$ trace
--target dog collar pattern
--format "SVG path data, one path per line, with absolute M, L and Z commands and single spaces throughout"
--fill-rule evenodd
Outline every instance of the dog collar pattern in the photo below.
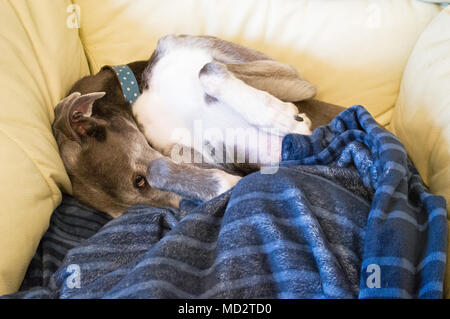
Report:
M 132 70 L 126 65 L 121 65 L 117 66 L 112 66 L 111 68 L 116 74 L 121 86 L 125 99 L 132 105 L 136 101 L 140 94 L 138 83 Z

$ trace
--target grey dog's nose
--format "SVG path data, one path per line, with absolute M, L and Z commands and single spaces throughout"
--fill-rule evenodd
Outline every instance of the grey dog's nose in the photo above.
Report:
M 295 115 L 294 118 L 296 121 L 303 122 L 304 120 L 301 116 L 297 115 Z
M 171 162 L 168 158 L 160 157 L 150 162 L 150 163 L 147 169 L 146 176 L 148 182 L 151 187 L 156 188 L 163 190 L 167 187 L 166 183 L 170 176 L 171 172 Z

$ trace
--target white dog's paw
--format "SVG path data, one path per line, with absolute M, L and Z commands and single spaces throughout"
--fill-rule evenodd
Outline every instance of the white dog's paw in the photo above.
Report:
M 299 114 L 299 111 L 297 107 L 294 103 L 286 102 L 284 103 L 282 103 L 283 108 L 282 112 L 287 115 L 292 115 L 290 116 L 294 117 Z
M 294 114 L 287 112 L 281 112 L 279 113 L 273 114 L 269 123 L 271 123 L 266 127 L 262 127 L 263 130 L 271 134 L 280 136 L 284 136 L 288 134 L 293 133 L 305 135 L 311 135 L 311 120 L 304 113 L 292 115 Z
M 311 129 L 312 123 L 311 121 L 305 113 L 302 113 L 295 116 L 294 115 L 294 119 L 296 123 L 291 123 L 294 127 L 292 131 L 289 133 L 295 133 L 305 135 L 311 135 L 312 133 Z
M 305 135 L 311 135 L 312 133 L 311 129 L 312 125 L 312 121 L 311 120 L 305 113 L 302 113 L 298 115 L 302 120 L 302 122 L 305 124 L 309 131 L 309 133 Z

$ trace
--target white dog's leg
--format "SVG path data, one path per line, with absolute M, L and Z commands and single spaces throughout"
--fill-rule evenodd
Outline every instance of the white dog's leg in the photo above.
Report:
M 316 87 L 312 84 L 302 78 L 301 74 L 297 70 L 291 66 L 274 60 L 258 60 L 249 62 L 234 64 L 226 64 L 227 69 L 236 77 L 252 87 L 264 91 L 281 100 L 287 102 L 296 102 L 306 100 L 314 97 L 316 93 Z
M 226 65 L 216 62 L 210 62 L 203 67 L 199 74 L 199 78 L 205 93 L 215 98 L 228 105 L 246 119 L 249 123 L 258 127 L 263 130 L 270 131 L 271 134 L 276 134 L 283 136 L 289 133 L 297 133 L 307 135 L 311 134 L 310 128 L 312 122 L 303 114 L 299 114 L 297 107 L 292 103 L 284 102 L 264 91 L 255 88 L 248 85 L 228 71 Z

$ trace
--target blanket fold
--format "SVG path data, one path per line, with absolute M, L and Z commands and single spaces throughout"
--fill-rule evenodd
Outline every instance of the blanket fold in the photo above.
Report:
M 283 142 L 283 160 L 294 161 L 298 165 L 330 164 L 335 163 L 340 166 L 354 165 L 358 170 L 364 185 L 375 191 L 366 227 L 367 231 L 364 246 L 364 257 L 362 261 L 359 298 L 386 298 L 390 297 L 405 298 L 419 297 L 430 298 L 442 298 L 443 278 L 446 260 L 446 237 L 447 231 L 445 201 L 444 197 L 431 195 L 423 184 L 421 178 L 408 157 L 406 151 L 400 141 L 392 134 L 379 127 L 369 113 L 362 106 L 353 106 L 341 114 L 328 126 L 314 132 L 311 138 L 289 135 Z M 380 284 L 375 286 L 368 282 L 375 279 L 372 269 L 378 270 Z
M 362 106 L 353 106 L 336 117 L 329 125 L 317 128 L 311 136 L 289 135 L 283 139 L 282 160 L 275 174 L 254 173 L 243 178 L 233 189 L 210 201 L 199 205 L 187 202 L 180 209 L 133 206 L 122 216 L 113 220 L 102 214 L 85 208 L 67 195 L 53 215 L 51 226 L 41 242 L 39 250 L 29 269 L 21 291 L 5 298 L 442 298 L 446 253 L 447 221 L 444 198 L 430 194 L 409 159 L 403 146 L 395 136 L 379 127 L 369 113 Z

